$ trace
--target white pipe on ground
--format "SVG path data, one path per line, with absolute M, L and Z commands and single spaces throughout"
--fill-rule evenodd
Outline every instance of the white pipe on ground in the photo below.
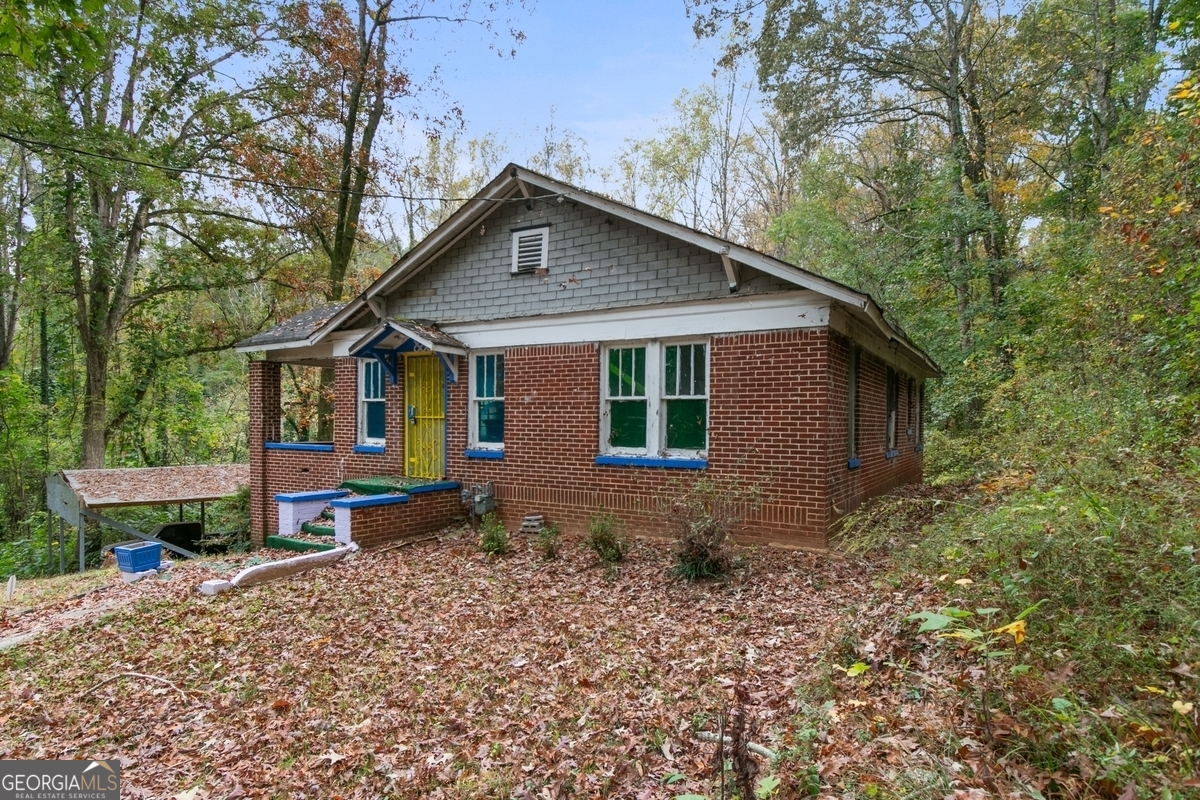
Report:
M 237 588 L 241 588 L 258 584 L 301 573 L 314 568 L 332 565 L 343 559 L 347 555 L 358 550 L 358 545 L 352 542 L 348 545 L 338 547 L 332 550 L 306 554 L 290 558 L 257 565 L 242 570 L 231 580 L 205 580 L 199 587 L 202 594 L 212 596 Z

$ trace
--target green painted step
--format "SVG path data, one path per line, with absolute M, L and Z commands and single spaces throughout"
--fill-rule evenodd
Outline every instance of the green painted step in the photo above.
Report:
M 335 520 L 335 515 L 333 511 L 326 509 L 320 513 L 320 518 L 332 521 Z
M 332 544 L 317 543 L 272 535 L 266 538 L 265 545 L 269 548 L 286 550 L 298 552 L 317 551 L 326 551 L 335 549 L 336 545 Z
M 438 482 L 440 480 L 403 477 L 399 476 L 378 476 L 374 477 L 351 479 L 340 484 L 339 488 L 349 490 L 361 495 L 377 495 L 403 492 L 410 488 Z
M 318 536 L 329 536 L 331 537 L 335 535 L 335 528 L 331 526 L 320 525 L 310 522 L 302 523 L 301 530 L 302 532 Z

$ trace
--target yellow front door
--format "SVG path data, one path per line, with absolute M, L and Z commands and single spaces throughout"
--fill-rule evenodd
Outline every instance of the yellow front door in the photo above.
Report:
M 408 477 L 421 478 L 440 478 L 444 476 L 445 433 L 444 378 L 441 362 L 433 353 L 405 354 L 406 381 L 405 385 L 406 419 L 405 451 Z

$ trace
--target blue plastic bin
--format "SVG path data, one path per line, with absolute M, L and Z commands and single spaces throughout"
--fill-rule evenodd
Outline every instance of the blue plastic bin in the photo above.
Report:
M 119 570 L 128 573 L 136 573 L 159 568 L 161 562 L 162 546 L 160 542 L 142 542 L 136 544 L 114 547 L 113 551 L 116 557 Z

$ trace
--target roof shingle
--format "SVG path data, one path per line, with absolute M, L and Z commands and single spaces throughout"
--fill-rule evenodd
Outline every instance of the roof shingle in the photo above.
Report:
M 234 344 L 234 348 L 239 350 L 250 349 L 256 346 L 265 346 L 288 343 L 306 339 L 318 331 L 339 311 L 347 304 L 344 303 L 332 303 L 317 307 L 293 316 L 279 323 L 267 330 Z

